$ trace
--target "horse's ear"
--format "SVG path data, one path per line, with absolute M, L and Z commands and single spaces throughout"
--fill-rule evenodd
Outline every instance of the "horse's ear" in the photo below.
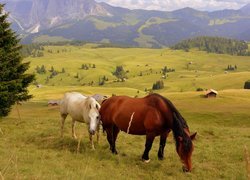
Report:
M 96 109 L 99 110 L 100 108 L 100 106 L 98 102 L 96 104 Z
M 190 136 L 191 140 L 194 140 L 197 134 L 197 132 L 196 132 Z
M 87 106 L 90 110 L 91 108 L 90 97 L 87 97 L 86 100 Z

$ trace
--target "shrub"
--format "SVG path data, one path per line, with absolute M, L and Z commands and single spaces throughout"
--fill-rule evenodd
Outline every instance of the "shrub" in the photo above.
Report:
M 244 89 L 250 89 L 250 80 L 249 80 L 245 82 Z
M 195 90 L 197 91 L 203 91 L 203 88 L 200 88 L 200 87 Z
M 157 82 L 153 84 L 152 89 L 154 90 L 163 89 L 164 87 L 164 82 L 161 80 L 157 81 Z

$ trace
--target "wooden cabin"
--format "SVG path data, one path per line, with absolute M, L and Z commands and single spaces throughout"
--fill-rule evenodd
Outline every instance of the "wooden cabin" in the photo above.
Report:
M 49 100 L 48 102 L 48 106 L 56 106 L 60 105 L 60 100 Z
M 213 89 L 209 89 L 211 90 L 206 91 L 205 97 L 208 98 L 215 98 L 218 94 L 219 93 L 215 90 Z

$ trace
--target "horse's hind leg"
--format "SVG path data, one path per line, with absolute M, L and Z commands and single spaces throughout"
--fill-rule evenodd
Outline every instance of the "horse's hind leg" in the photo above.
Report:
M 149 156 L 149 152 L 151 149 L 153 141 L 154 141 L 155 135 L 154 133 L 148 133 L 146 136 L 146 141 L 145 148 L 144 152 L 142 156 L 142 160 L 147 163 L 150 161 Z
M 61 114 L 61 137 L 63 137 L 63 133 L 65 120 L 67 116 L 67 114 Z
M 107 139 L 110 145 L 110 150 L 111 150 L 113 154 L 117 154 L 116 146 L 115 144 L 117 137 L 117 136 L 119 132 L 118 126 L 117 128 L 114 124 L 113 126 L 111 126 L 108 128 L 106 128 L 107 135 Z
M 75 124 L 76 122 L 73 118 L 72 121 L 72 137 L 75 139 L 77 139 L 77 137 L 75 133 Z
M 160 135 L 160 143 L 158 153 L 158 158 L 159 160 L 163 160 L 164 156 L 164 150 L 166 142 L 167 137 L 170 131 L 169 130 Z

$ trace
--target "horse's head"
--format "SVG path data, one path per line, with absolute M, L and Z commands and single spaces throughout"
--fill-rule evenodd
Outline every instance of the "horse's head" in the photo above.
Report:
M 180 158 L 184 165 L 183 167 L 183 171 L 186 172 L 190 172 L 192 168 L 192 163 L 191 158 L 194 147 L 192 141 L 195 137 L 197 133 L 195 133 L 191 135 L 190 134 L 188 129 L 184 129 L 185 135 L 184 133 L 184 137 L 180 137 L 180 135 L 177 140 L 177 152 L 180 157 Z
M 93 135 L 94 135 L 95 132 L 100 122 L 100 115 L 99 113 L 100 105 L 94 98 L 90 97 L 89 96 L 86 100 L 88 112 L 89 124 L 89 133 Z

